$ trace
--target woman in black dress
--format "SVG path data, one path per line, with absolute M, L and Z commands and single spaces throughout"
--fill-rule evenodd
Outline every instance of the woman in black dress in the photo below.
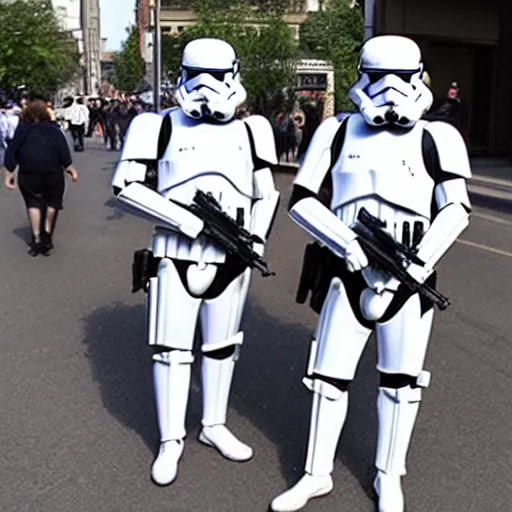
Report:
M 5 166 L 7 170 L 4 180 L 5 185 L 8 189 L 15 190 L 14 173 L 18 168 L 18 185 L 26 206 L 32 232 L 32 241 L 29 253 L 33 256 L 40 254 L 48 255 L 53 246 L 52 238 L 57 218 L 58 211 L 62 209 L 62 202 L 65 186 L 64 172 L 69 174 L 75 183 L 78 179 L 78 173 L 71 167 L 72 160 L 68 144 L 64 134 L 60 128 L 52 122 L 50 113 L 45 102 L 36 100 L 29 103 L 22 113 L 21 122 L 5 155 Z M 46 217 L 42 218 L 45 211 Z

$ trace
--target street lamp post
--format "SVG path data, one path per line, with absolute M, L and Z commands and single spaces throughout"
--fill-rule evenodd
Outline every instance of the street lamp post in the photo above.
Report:
M 154 111 L 159 114 L 160 110 L 160 102 L 161 80 L 161 31 L 160 22 L 161 0 L 151 0 L 150 7 L 152 8 L 153 20 L 153 74 L 154 82 L 153 86 L 154 102 Z
M 374 33 L 374 18 L 375 4 L 375 0 L 364 0 L 364 39 L 365 41 L 373 37 Z

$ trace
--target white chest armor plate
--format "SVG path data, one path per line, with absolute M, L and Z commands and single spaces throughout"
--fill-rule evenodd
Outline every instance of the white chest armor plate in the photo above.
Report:
M 410 244 L 416 231 L 427 231 L 430 223 L 434 182 L 425 168 L 422 151 L 423 122 L 419 122 L 409 131 L 390 131 L 372 128 L 367 125 L 360 115 L 353 115 L 348 120 L 346 134 L 341 153 L 332 170 L 333 190 L 331 208 L 348 226 L 353 225 L 360 209 L 364 207 L 373 215 L 386 222 L 386 231 L 399 241 Z
M 252 203 L 254 193 L 253 180 L 253 166 L 251 150 L 246 128 L 242 121 L 235 120 L 229 123 L 216 125 L 198 122 L 188 118 L 179 109 L 170 113 L 172 124 L 172 132 L 169 144 L 159 164 L 158 173 L 158 191 L 166 198 L 184 204 L 191 205 L 197 189 L 212 193 L 225 212 L 235 219 L 242 217 L 245 229 L 249 228 Z M 184 236 L 163 228 L 157 228 L 153 243 L 153 250 L 156 257 L 165 257 L 207 263 L 221 263 L 225 261 L 225 253 L 203 236 L 199 236 L 195 241 Z

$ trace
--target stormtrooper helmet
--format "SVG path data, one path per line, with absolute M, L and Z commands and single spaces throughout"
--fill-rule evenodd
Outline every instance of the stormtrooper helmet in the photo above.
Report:
M 182 55 L 181 72 L 177 85 L 176 99 L 184 113 L 191 118 L 209 120 L 221 122 L 228 122 L 234 117 L 236 110 L 246 99 L 246 91 L 240 82 L 239 63 L 234 50 L 227 42 L 217 39 L 207 39 L 194 40 L 187 44 Z
M 422 79 L 424 70 L 420 48 L 415 42 L 406 37 L 391 35 L 383 35 L 369 39 L 364 45 L 360 54 L 358 66 L 358 80 L 349 93 L 349 97 L 359 110 L 367 124 L 378 127 L 393 125 L 411 129 L 421 117 L 431 106 L 433 102 L 433 94 Z

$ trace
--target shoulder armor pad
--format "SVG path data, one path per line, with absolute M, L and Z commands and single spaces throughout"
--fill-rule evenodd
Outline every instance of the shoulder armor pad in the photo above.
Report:
M 176 110 L 178 110 L 178 107 L 174 106 L 172 107 L 170 107 L 161 111 L 160 115 L 164 118 L 167 115 Z
M 466 179 L 470 179 L 472 175 L 467 148 L 464 139 L 458 130 L 450 124 L 442 121 L 435 121 L 427 124 L 425 128 L 432 136 L 434 140 L 438 154 L 441 170 L 445 172 L 460 176 Z
M 130 124 L 126 137 L 123 151 L 121 156 L 121 160 L 156 160 L 158 155 L 158 146 L 160 130 L 162 125 L 163 117 L 155 113 L 142 113 L 135 117 Z
M 331 167 L 333 144 L 337 134 L 343 122 L 333 115 L 325 119 L 319 126 L 314 134 L 303 161 L 295 180 L 294 185 L 302 186 L 316 194 L 320 189 L 322 183 L 327 173 Z
M 247 125 L 253 153 L 253 157 L 256 156 L 253 161 L 259 160 L 267 163 L 270 165 L 277 165 L 278 161 L 274 133 L 271 124 L 266 118 L 260 115 L 254 115 L 246 118 L 242 121 Z

